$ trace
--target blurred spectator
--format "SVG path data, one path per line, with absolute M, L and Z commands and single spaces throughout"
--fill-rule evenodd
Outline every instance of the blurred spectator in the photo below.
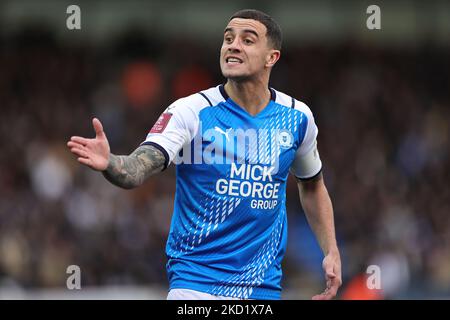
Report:
M 208 71 L 204 68 L 199 66 L 192 65 L 182 68 L 175 76 L 173 83 L 173 88 L 172 90 L 174 99 L 178 99 L 183 97 L 188 96 L 197 92 L 216 85 L 213 81 Z
M 160 95 L 162 84 L 161 76 L 156 66 L 150 62 L 135 62 L 126 66 L 124 72 L 122 82 L 126 97 L 130 104 L 135 108 L 143 108 L 151 104 Z

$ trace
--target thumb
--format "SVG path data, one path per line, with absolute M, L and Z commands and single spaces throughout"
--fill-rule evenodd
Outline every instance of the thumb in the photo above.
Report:
M 323 268 L 325 272 L 326 278 L 331 279 L 332 279 L 336 277 L 336 275 L 334 271 L 334 264 L 329 260 L 325 259 L 323 264 Z
M 104 134 L 103 127 L 101 123 L 97 118 L 93 118 L 92 122 L 96 135 L 96 137 L 100 137 L 104 136 Z
M 333 266 L 331 265 L 325 268 L 326 277 L 332 279 L 336 277 L 336 274 L 334 273 Z

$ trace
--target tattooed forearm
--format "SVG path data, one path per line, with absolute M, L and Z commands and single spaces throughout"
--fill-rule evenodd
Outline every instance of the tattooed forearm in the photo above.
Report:
M 163 170 L 165 162 L 165 158 L 162 152 L 154 147 L 149 145 L 144 145 L 137 148 L 133 153 L 128 156 L 119 156 L 111 154 L 110 155 L 109 163 L 107 169 L 103 173 L 106 179 L 112 183 L 122 188 L 129 189 L 139 186 L 149 177 L 154 174 Z

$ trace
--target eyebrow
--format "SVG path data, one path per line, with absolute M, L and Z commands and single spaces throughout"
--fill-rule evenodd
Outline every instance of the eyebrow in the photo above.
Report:
M 259 37 L 258 33 L 255 31 L 251 29 L 244 29 L 243 32 L 246 33 L 250 33 L 256 36 L 257 37 Z M 224 33 L 229 32 L 234 32 L 234 29 L 230 27 L 227 27 L 224 31 Z

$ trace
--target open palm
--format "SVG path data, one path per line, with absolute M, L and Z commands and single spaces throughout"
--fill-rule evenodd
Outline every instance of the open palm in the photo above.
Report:
M 103 127 L 100 121 L 95 117 L 92 122 L 96 135 L 94 139 L 85 138 L 77 136 L 73 136 L 67 144 L 73 154 L 78 155 L 78 161 L 83 164 L 86 165 L 95 170 L 101 171 L 106 170 L 109 161 L 110 147 L 106 136 L 103 130 Z

